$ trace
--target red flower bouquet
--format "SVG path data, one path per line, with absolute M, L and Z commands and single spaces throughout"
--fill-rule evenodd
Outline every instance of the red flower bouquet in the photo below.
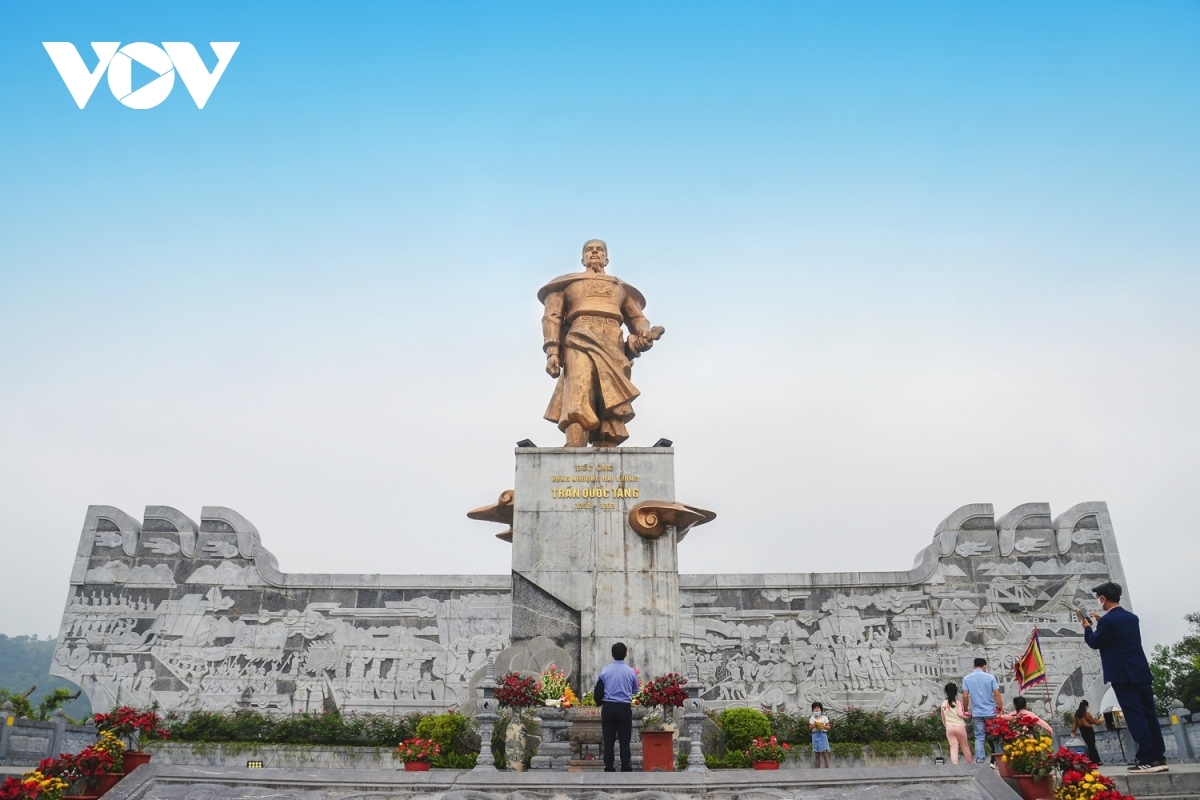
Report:
M 522 675 L 516 672 L 511 672 L 502 676 L 495 690 L 494 696 L 501 706 L 520 709 L 530 707 L 538 704 L 541 691 L 540 684 L 531 677 Z
M 752 762 L 781 762 L 785 760 L 790 747 L 787 743 L 780 743 L 774 735 L 768 738 L 760 737 L 755 738 L 745 752 L 747 759 Z

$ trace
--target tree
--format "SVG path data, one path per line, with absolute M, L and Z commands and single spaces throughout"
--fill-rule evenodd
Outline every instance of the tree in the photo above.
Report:
M 1154 691 L 1159 713 L 1164 715 L 1168 712 L 1173 700 L 1178 700 L 1192 712 L 1200 711 L 1200 611 L 1185 616 L 1185 620 L 1192 626 L 1192 633 L 1171 646 L 1156 645 L 1150 667 L 1154 678 Z
M 8 700 L 18 704 L 14 696 L 25 693 L 34 684 L 39 691 L 52 693 L 58 688 L 66 689 L 73 694 L 80 688 L 72 682 L 48 674 L 56 647 L 55 638 L 21 635 L 12 637 L 0 633 L 0 690 L 8 690 L 0 696 L 0 704 Z M 83 718 L 90 716 L 91 708 L 86 696 L 63 704 L 53 704 L 47 707 L 48 715 L 60 706 L 70 717 Z M 40 706 L 36 706 L 26 711 L 25 716 L 36 717 Z
M 36 688 L 36 685 L 23 692 L 19 692 L 0 687 L 0 707 L 6 703 L 11 703 L 16 717 L 25 718 L 29 718 L 33 716 L 33 711 L 32 706 L 28 698 Z
M 80 698 L 82 690 L 72 693 L 69 689 L 58 687 L 48 694 L 44 695 L 37 709 L 37 716 L 40 721 L 46 721 L 55 711 Z

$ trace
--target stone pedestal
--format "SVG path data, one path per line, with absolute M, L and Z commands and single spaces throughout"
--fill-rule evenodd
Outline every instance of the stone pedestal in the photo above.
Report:
M 569 768 L 572 757 L 571 744 L 569 738 L 569 730 L 572 724 L 565 709 L 551 708 L 541 708 L 536 711 L 541 727 L 541 743 L 531 763 L 531 768 L 535 770 L 549 770 L 564 771 Z
M 615 641 L 625 641 L 630 651 L 628 661 L 647 677 L 681 671 L 677 537 L 671 526 L 657 539 L 644 538 L 629 527 L 629 510 L 644 500 L 675 502 L 672 448 L 517 448 L 512 566 L 513 580 L 512 643 L 516 645 L 539 636 L 549 637 L 575 659 L 572 681 L 582 693 L 591 690 L 601 668 L 611 660 L 610 648 Z

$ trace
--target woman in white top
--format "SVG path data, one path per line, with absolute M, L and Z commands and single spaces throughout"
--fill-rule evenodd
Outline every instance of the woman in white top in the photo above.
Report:
M 957 698 L 958 689 L 955 683 L 948 683 L 945 687 L 946 700 L 940 706 L 941 718 L 945 727 L 947 739 L 950 747 L 950 758 L 952 764 L 957 764 L 959 751 L 961 746 L 966 763 L 972 763 L 971 751 L 969 746 L 965 719 L 969 716 L 961 701 Z

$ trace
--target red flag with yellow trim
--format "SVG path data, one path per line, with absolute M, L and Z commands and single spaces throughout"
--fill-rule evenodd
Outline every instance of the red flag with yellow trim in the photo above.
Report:
M 1045 665 L 1039 643 L 1038 630 L 1034 628 L 1027 647 L 1023 654 L 1014 664 L 1015 677 L 1019 687 L 1019 691 L 1024 692 L 1030 687 L 1046 680 L 1046 674 Z

